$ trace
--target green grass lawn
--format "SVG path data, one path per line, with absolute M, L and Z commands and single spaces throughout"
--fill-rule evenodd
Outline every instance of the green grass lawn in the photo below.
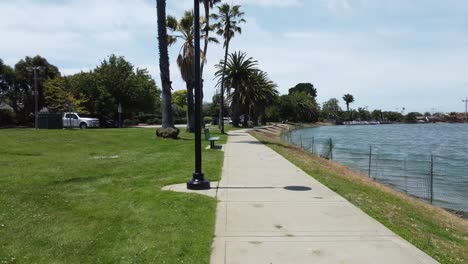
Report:
M 153 129 L 66 130 L 24 130 L 0 130 L 0 263 L 208 263 L 214 227 L 216 200 L 205 196 L 161 191 L 162 186 L 186 181 L 192 176 L 194 165 L 194 152 L 193 135 L 182 132 L 179 140 L 156 139 Z M 208 180 L 219 180 L 223 159 L 223 152 L 203 149 L 203 170 Z M 203 147 L 210 144 L 204 140 Z
M 354 172 L 336 163 L 325 160 L 290 145 L 280 140 L 278 136 L 264 131 L 251 133 L 258 139 L 319 181 L 342 196 L 388 228 L 428 254 L 441 263 L 455 263 L 464 264 L 468 263 L 468 221 L 451 214 L 440 208 L 432 206 L 393 190 L 362 175 Z

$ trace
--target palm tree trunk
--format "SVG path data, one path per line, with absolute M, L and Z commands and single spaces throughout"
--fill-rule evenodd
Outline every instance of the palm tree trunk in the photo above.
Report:
M 194 117 L 194 99 L 193 86 L 194 82 L 186 82 L 187 96 L 187 127 L 186 131 L 191 133 L 195 132 L 195 131 L 194 124 L 195 126 Z
M 204 87 L 203 75 L 204 69 L 207 53 L 209 41 L 209 9 L 210 9 L 208 1 L 204 1 L 204 8 L 206 23 L 204 44 L 203 53 L 204 58 L 202 61 L 200 71 L 202 81 L 201 82 L 201 99 L 200 103 L 201 103 L 200 109 L 203 109 Z M 203 129 L 205 124 L 203 120 L 203 110 L 201 120 Z
M 348 113 L 349 111 L 349 104 L 350 103 L 346 102 L 347 110 Z
M 162 92 L 162 127 L 167 128 L 174 127 L 174 124 L 172 112 L 172 105 L 171 88 L 169 59 L 168 50 L 166 20 L 166 0 L 156 0 L 157 8 L 158 37 L 158 39 L 160 57 L 159 60 L 159 65 L 161 74 Z
M 219 127 L 222 134 L 224 134 L 224 121 L 223 119 L 224 115 L 223 111 L 224 101 L 224 85 L 226 70 L 227 61 L 229 46 L 229 41 L 226 42 L 224 61 L 223 70 L 223 71 L 221 83 L 220 100 L 220 104 L 219 123 Z
M 250 118 L 250 108 L 249 103 L 248 103 L 244 110 L 244 116 L 243 123 L 243 127 L 248 127 L 248 122 Z
M 204 2 L 204 8 L 206 23 L 204 44 L 203 53 L 205 59 L 203 60 L 202 61 L 200 71 L 201 69 L 201 75 L 203 80 L 203 73 L 206 59 L 208 46 L 209 44 L 209 5 L 205 0 Z M 202 84 L 203 86 L 203 81 Z

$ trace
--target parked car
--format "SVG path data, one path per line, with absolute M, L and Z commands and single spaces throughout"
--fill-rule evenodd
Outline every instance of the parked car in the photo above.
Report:
M 86 116 L 86 115 L 85 115 L 72 112 L 68 113 L 64 113 L 62 119 L 64 129 L 65 128 L 78 128 L 82 129 L 91 128 L 96 128 L 100 126 L 100 123 L 98 119 Z
M 224 123 L 232 124 L 232 119 L 228 117 L 224 117 L 223 119 Z

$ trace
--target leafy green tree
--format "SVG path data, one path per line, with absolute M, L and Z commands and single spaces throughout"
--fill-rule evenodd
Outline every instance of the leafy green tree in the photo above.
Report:
M 415 123 L 417 122 L 417 118 L 418 116 L 422 116 L 422 114 L 418 112 L 409 112 L 404 118 L 404 122 L 407 123 Z
M 178 90 L 174 92 L 173 91 L 172 97 L 173 95 L 173 104 L 175 104 L 179 106 L 185 110 L 186 110 L 187 106 L 187 90 Z
M 159 59 L 159 65 L 162 88 L 162 129 L 156 134 L 164 137 L 165 136 L 176 138 L 178 137 L 178 130 L 175 129 L 173 116 L 172 113 L 172 102 L 171 89 L 170 68 L 168 50 L 168 42 L 166 10 L 166 0 L 156 0 L 157 16 L 158 39 Z M 171 129 L 173 133 L 166 134 L 164 130 L 169 130 Z
M 14 92 L 14 87 L 16 82 L 16 78 L 15 73 L 13 68 L 5 64 L 4 63 L 2 59 L 0 59 L 0 103 L 3 102 L 7 102 L 11 104 L 15 101 L 10 99 L 9 97 L 13 97 L 12 93 Z
M 132 105 L 126 107 L 131 111 L 134 112 L 153 112 L 160 107 L 160 101 L 161 93 L 160 89 L 158 89 L 154 80 L 147 69 L 141 69 L 137 68 L 131 80 L 132 80 L 133 89 L 130 90 L 130 100 Z
M 309 83 L 299 83 L 294 87 L 289 89 L 289 94 L 300 92 L 304 92 L 305 93 L 311 97 L 315 99 L 317 96 L 317 91 L 313 84 Z
M 357 111 L 358 111 L 358 115 L 360 120 L 363 121 L 370 121 L 371 119 L 371 113 L 365 108 L 359 107 Z
M 339 102 L 336 98 L 332 98 L 322 104 L 322 114 L 323 118 L 331 120 L 337 120 L 342 110 L 340 106 L 339 107 Z
M 384 120 L 384 121 L 395 122 L 400 122 L 402 121 L 404 117 L 403 116 L 400 112 L 388 111 L 387 112 L 383 112 Z
M 205 109 L 204 110 L 204 116 L 214 117 L 214 124 L 218 124 L 218 117 L 217 119 L 220 109 L 219 111 L 220 103 L 220 94 L 215 94 L 212 98 L 212 102 L 205 105 L 208 107 Z M 229 113 L 229 109 L 228 106 L 225 101 L 223 112 L 225 113 Z
M 133 71 L 134 69 L 132 65 L 122 57 L 118 57 L 113 54 L 108 57 L 108 59 L 104 59 L 101 63 L 95 70 L 97 84 L 102 87 L 112 95 L 114 102 L 116 111 L 119 102 L 124 110 L 130 103 L 130 91 L 132 87 L 131 78 L 134 73 Z
M 82 104 L 89 113 L 100 116 L 117 117 L 117 105 L 121 103 L 124 116 L 129 118 L 139 112 L 154 112 L 156 108 L 160 106 L 160 90 L 157 89 L 155 82 L 146 69 L 135 69 L 133 65 L 122 57 L 111 55 L 100 64 L 97 68 L 90 72 L 83 72 L 67 77 L 68 83 L 75 95 L 84 95 L 88 99 Z
M 353 102 L 354 102 L 354 96 L 350 94 L 346 94 L 343 96 L 343 100 L 345 101 L 347 108 L 348 113 L 349 111 L 349 104 Z
M 57 67 L 51 64 L 44 58 L 40 56 L 36 56 L 34 57 L 27 57 L 19 61 L 13 68 L 4 64 L 2 60 L 0 60 L 0 101 L 4 101 L 11 105 L 14 110 L 18 123 L 27 123 L 32 121 L 33 114 L 35 106 L 34 93 L 34 79 L 33 68 L 36 68 L 38 89 L 38 110 L 45 106 L 44 83 L 46 81 L 60 76 L 60 73 Z
M 115 101 L 111 93 L 103 86 L 98 84 L 98 74 L 93 71 L 88 72 L 81 72 L 67 77 L 68 84 L 75 93 L 76 94 L 81 94 L 85 95 L 87 99 L 82 104 L 86 111 L 90 113 L 91 115 L 101 117 L 105 116 L 108 117 L 115 117 Z
M 310 97 L 307 93 L 303 92 L 296 92 L 291 94 L 287 95 L 280 96 L 279 101 L 279 111 L 281 119 L 290 121 L 299 122 L 315 122 L 318 120 L 319 112 L 319 108 L 317 104 L 314 99 Z
M 378 121 L 383 121 L 383 112 L 381 110 L 377 109 L 376 109 L 372 111 L 371 116 L 373 120 Z
M 220 104 L 224 106 L 224 92 L 225 82 L 226 68 L 228 60 L 229 48 L 230 42 L 235 35 L 237 33 L 241 34 L 242 30 L 239 24 L 247 22 L 242 17 L 244 16 L 244 12 L 241 11 L 241 6 L 239 5 L 230 6 L 230 5 L 226 3 L 218 6 L 218 10 L 217 14 L 212 14 L 210 17 L 217 21 L 213 26 L 216 31 L 216 33 L 224 38 L 224 47 L 225 51 L 223 68 L 221 77 L 220 88 L 221 99 Z M 219 117 L 219 122 L 221 133 L 224 133 L 224 125 L 223 118 L 224 114 L 223 109 L 221 106 Z
M 57 78 L 46 80 L 44 83 L 44 88 L 45 102 L 50 111 L 61 112 L 74 111 L 84 113 L 89 113 L 83 105 L 86 100 L 85 96 L 81 94 L 76 94 L 76 91 L 73 91 L 68 81 L 68 77 L 57 77 Z

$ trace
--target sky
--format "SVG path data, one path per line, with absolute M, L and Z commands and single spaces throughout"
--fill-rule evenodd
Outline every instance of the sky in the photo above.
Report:
M 234 38 L 231 45 L 231 51 L 242 51 L 257 60 L 261 69 L 267 72 L 272 80 L 278 84 L 280 93 L 285 94 L 288 89 L 301 82 L 312 82 L 318 90 L 318 102 L 321 103 L 331 98 L 338 98 L 345 107 L 341 99 L 344 93 L 354 94 L 355 100 L 351 108 L 366 107 L 373 109 L 436 112 L 465 111 L 462 101 L 468 92 L 468 1 L 462 0 L 227 0 L 231 4 L 241 4 L 247 23 L 242 25 L 243 33 Z M 155 0 L 0 0 L 0 58 L 12 66 L 22 58 L 39 54 L 58 67 L 66 75 L 92 69 L 110 54 L 123 56 L 138 68 L 148 68 L 160 88 L 158 61 L 156 11 Z M 215 93 L 214 66 L 223 57 L 223 46 L 212 44 L 208 50 L 205 77 L 205 97 L 209 99 Z M 181 43 L 170 48 L 171 77 L 175 91 L 185 87 L 175 62 Z M 179 17 L 193 6 L 193 0 L 167 0 L 167 14 Z

